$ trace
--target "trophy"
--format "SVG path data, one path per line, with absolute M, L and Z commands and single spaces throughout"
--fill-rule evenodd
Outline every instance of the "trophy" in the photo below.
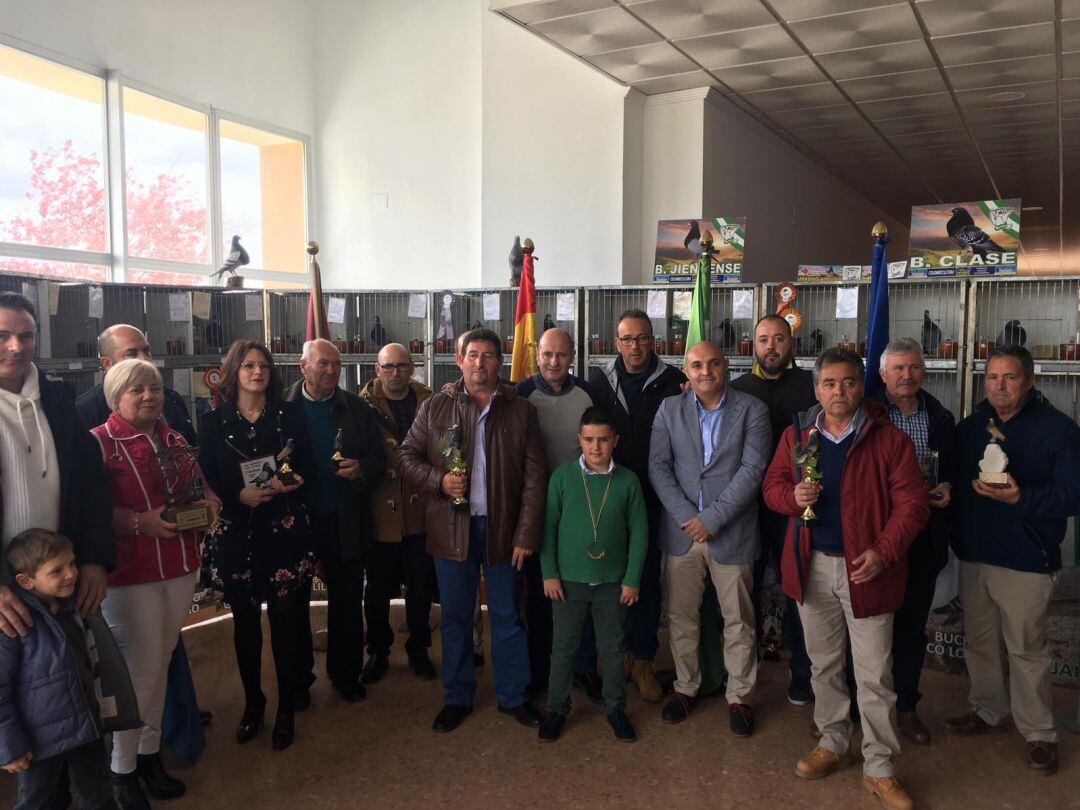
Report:
M 937 487 L 939 483 L 939 451 L 928 449 L 920 457 L 919 462 L 921 471 L 927 488 L 931 491 Z M 931 500 L 939 500 L 943 497 L 941 493 L 931 493 L 929 496 Z
M 333 442 L 333 453 L 330 460 L 330 466 L 332 471 L 336 473 L 339 469 L 342 461 L 344 460 L 343 449 L 343 429 L 339 428 L 336 433 Z
M 282 484 L 286 486 L 290 486 L 296 484 L 296 477 L 294 472 L 288 462 L 288 458 L 292 454 L 294 447 L 294 443 L 291 438 L 286 441 L 286 445 L 276 457 L 278 464 L 278 468 L 275 475 Z
M 194 503 L 204 499 L 202 481 L 198 473 L 197 462 L 198 448 L 187 446 L 166 446 L 158 450 L 153 456 L 155 467 L 165 495 L 165 508 L 162 513 L 162 519 L 170 523 L 175 523 L 180 531 L 208 529 L 211 522 L 211 511 L 209 505 Z
M 441 452 L 449 461 L 448 470 L 452 475 L 462 477 L 467 476 L 467 465 L 465 461 L 462 446 L 462 433 L 460 425 L 455 424 L 444 441 Z M 459 509 L 468 506 L 468 499 L 464 497 L 457 497 L 451 500 L 454 507 Z
M 804 480 L 816 485 L 821 480 L 822 474 L 817 468 L 819 457 L 819 431 L 815 428 L 810 428 L 805 444 L 800 443 L 797 438 L 792 449 L 792 458 L 794 463 L 802 469 Z M 813 510 L 812 506 L 807 506 L 799 519 L 800 526 L 811 527 L 820 525 L 820 520 Z
M 1006 487 L 1008 483 L 1008 477 L 1005 471 L 1008 463 L 1008 457 L 998 443 L 1005 440 L 1004 436 L 991 419 L 987 424 L 987 431 L 989 438 L 982 457 L 979 462 L 979 480 L 986 485 L 996 487 Z

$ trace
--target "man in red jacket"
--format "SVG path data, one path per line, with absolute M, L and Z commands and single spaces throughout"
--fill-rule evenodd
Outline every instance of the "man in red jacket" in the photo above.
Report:
M 828 349 L 817 359 L 813 372 L 817 406 L 798 416 L 797 423 L 785 431 L 763 483 L 764 500 L 771 510 L 789 516 L 788 534 L 782 553 L 782 579 L 785 592 L 798 603 L 812 669 L 812 688 L 816 698 L 814 720 L 822 736 L 819 745 L 796 764 L 796 776 L 817 780 L 847 763 L 851 733 L 850 698 L 844 678 L 846 636 L 850 639 L 863 732 L 864 788 L 879 797 L 886 808 L 912 808 L 912 801 L 894 777 L 893 760 L 900 748 L 891 717 L 896 703 L 891 671 L 892 621 L 906 594 L 906 551 L 929 518 L 927 492 L 910 439 L 892 424 L 883 405 L 862 401 L 864 368 L 860 356 L 844 349 Z M 804 480 L 802 466 L 793 463 L 792 450 L 796 437 L 804 448 L 813 430 L 817 438 L 819 483 Z M 801 525 L 798 518 L 811 505 L 820 522 L 809 528 Z

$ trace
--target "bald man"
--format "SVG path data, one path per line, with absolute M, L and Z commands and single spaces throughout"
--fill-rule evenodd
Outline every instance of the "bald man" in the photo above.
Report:
M 302 409 L 316 463 L 316 478 L 305 490 L 315 552 L 322 566 L 327 592 L 327 675 L 342 699 L 350 703 L 365 699 L 366 691 L 360 680 L 363 659 L 364 631 L 362 607 L 365 560 L 373 541 L 372 493 L 376 490 L 387 468 L 383 440 L 371 409 L 354 394 L 340 388 L 341 358 L 338 349 L 327 340 L 319 339 L 304 343 L 300 364 L 302 379 L 285 390 L 282 399 L 298 404 Z M 309 686 L 315 679 L 309 620 L 301 623 L 298 692 L 293 698 L 297 711 L 310 705 Z M 340 436 L 340 459 L 334 459 L 336 437 Z
M 516 384 L 518 393 L 534 405 L 537 411 L 548 464 L 548 472 L 569 461 L 576 461 L 581 454 L 578 435 L 580 419 L 585 410 L 595 404 L 593 394 L 587 383 L 572 374 L 575 358 L 575 344 L 569 333 L 562 329 L 552 328 L 543 333 L 537 347 L 538 373 Z M 544 594 L 539 554 L 527 560 L 524 571 L 527 583 L 525 617 L 529 633 L 529 642 L 532 692 L 542 691 L 548 683 L 552 640 L 552 604 Z M 575 673 L 574 682 L 585 690 L 590 699 L 597 703 L 603 701 L 600 677 L 591 657 L 583 657 L 587 663 Z
M 662 401 L 652 428 L 649 462 L 649 477 L 661 504 L 660 546 L 663 551 L 671 649 L 676 668 L 674 694 L 662 711 L 663 721 L 674 724 L 685 720 L 697 703 L 701 680 L 699 664 L 700 612 L 707 575 L 713 583 L 724 622 L 724 661 L 728 671 L 727 692 L 732 733 L 743 738 L 753 733 L 753 717 L 749 705 L 756 682 L 757 669 L 754 613 L 751 597 L 753 567 L 760 548 L 757 525 L 758 493 L 772 448 L 768 408 L 759 399 L 727 387 L 728 363 L 718 345 L 702 341 L 689 349 L 684 367 L 691 389 Z
M 102 372 L 106 372 L 116 363 L 126 359 L 139 359 L 152 362 L 152 353 L 150 345 L 144 333 L 136 327 L 125 324 L 117 324 L 106 329 L 98 336 L 99 362 Z M 75 406 L 81 425 L 85 430 L 90 430 L 104 423 L 111 412 L 105 400 L 102 382 L 77 398 Z M 173 390 L 165 387 L 165 401 L 162 413 L 169 426 L 181 433 L 191 446 L 197 445 L 196 433 L 183 398 Z
M 392 343 L 383 347 L 377 355 L 376 378 L 366 383 L 359 396 L 369 405 L 381 430 L 388 458 L 387 473 L 375 495 L 375 540 L 368 554 L 367 593 L 364 604 L 367 627 L 368 656 L 361 677 L 364 684 L 376 683 L 387 673 L 394 634 L 390 621 L 390 600 L 400 595 L 401 585 L 406 586 L 405 605 L 409 635 L 405 645 L 410 671 L 420 680 L 433 680 L 437 674 L 427 651 L 431 647 L 430 616 L 435 579 L 434 559 L 426 552 L 425 515 L 427 498 L 400 475 L 398 467 L 398 448 L 410 429 L 421 404 L 432 396 L 433 390 L 412 378 L 415 368 L 412 357 L 403 345 Z

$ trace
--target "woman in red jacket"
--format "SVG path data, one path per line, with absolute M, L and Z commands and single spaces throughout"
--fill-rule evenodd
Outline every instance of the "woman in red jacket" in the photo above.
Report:
M 113 364 L 104 380 L 104 394 L 112 412 L 106 423 L 90 431 L 100 446 L 112 499 L 117 563 L 108 580 L 108 592 L 101 609 L 130 671 L 144 728 L 114 734 L 112 758 L 114 793 L 120 808 L 148 808 L 146 794 L 155 799 L 177 798 L 184 793 L 185 785 L 165 772 L 159 755 L 161 722 L 169 661 L 181 627 L 189 612 L 199 566 L 200 531 L 178 531 L 177 525 L 164 520 L 165 488 L 155 455 L 161 448 L 187 446 L 186 440 L 159 418 L 164 404 L 163 382 L 157 369 L 147 361 L 132 359 Z M 209 491 L 197 465 L 182 476 L 181 487 L 197 474 L 208 494 L 202 502 L 210 507 L 213 522 L 221 505 Z

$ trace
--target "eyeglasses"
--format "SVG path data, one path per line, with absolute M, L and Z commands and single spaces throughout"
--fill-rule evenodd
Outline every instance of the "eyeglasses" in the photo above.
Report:
M 261 371 L 268 371 L 270 368 L 270 364 L 265 362 L 256 363 L 249 361 L 240 364 L 240 368 L 246 372 L 251 373 L 257 369 Z
M 627 335 L 617 337 L 616 339 L 621 346 L 627 347 L 631 346 L 635 342 L 639 345 L 647 345 L 653 341 L 653 335 L 640 334 L 636 336 Z
M 386 373 L 410 373 L 413 367 L 411 363 L 386 363 L 379 366 L 382 371 Z

